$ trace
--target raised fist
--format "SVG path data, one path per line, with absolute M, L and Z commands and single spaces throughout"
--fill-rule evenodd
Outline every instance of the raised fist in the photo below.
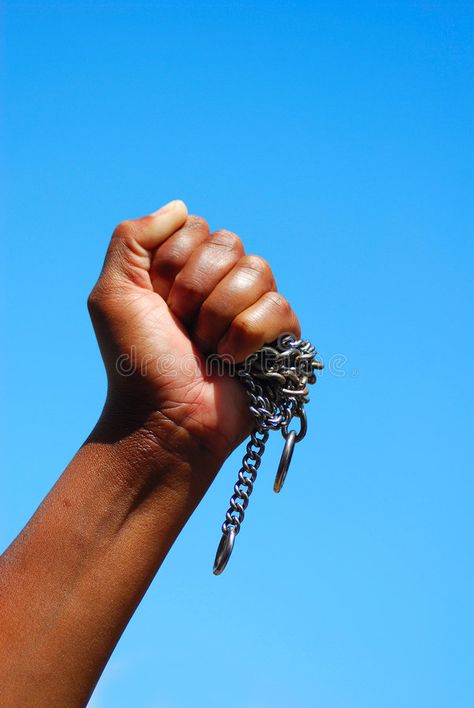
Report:
M 215 353 L 238 362 L 283 332 L 300 333 L 298 320 L 285 298 L 277 292 L 275 280 L 269 264 L 259 256 L 246 255 L 241 239 L 230 231 L 219 230 L 211 234 L 205 219 L 188 215 L 183 201 L 173 201 L 149 216 L 121 223 L 113 234 L 101 275 L 89 298 L 89 307 L 108 375 L 108 397 L 103 417 L 117 420 L 130 429 L 135 425 L 158 437 L 161 444 L 184 446 L 192 456 L 205 449 L 218 466 L 248 432 L 252 422 L 247 410 L 246 395 L 240 383 L 228 375 L 207 366 L 207 355 Z

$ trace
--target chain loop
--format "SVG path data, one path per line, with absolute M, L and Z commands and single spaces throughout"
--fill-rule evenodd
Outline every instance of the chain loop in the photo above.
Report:
M 294 417 L 299 418 L 300 424 L 300 429 L 298 433 L 295 431 L 288 431 L 288 424 L 282 425 L 282 433 L 284 438 L 287 439 L 290 433 L 291 432 L 295 432 L 295 442 L 299 442 L 305 437 L 307 430 L 307 421 L 306 414 L 303 408 L 300 408 Z
M 280 492 L 284 484 L 297 439 L 296 431 L 292 430 L 286 437 L 285 444 L 276 475 L 273 488 L 276 493 Z

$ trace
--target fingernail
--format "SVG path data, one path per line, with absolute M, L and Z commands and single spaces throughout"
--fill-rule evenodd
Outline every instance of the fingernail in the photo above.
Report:
M 181 200 L 173 200 L 163 206 L 156 211 L 152 213 L 153 216 L 160 215 L 171 211 L 177 208 L 182 202 Z

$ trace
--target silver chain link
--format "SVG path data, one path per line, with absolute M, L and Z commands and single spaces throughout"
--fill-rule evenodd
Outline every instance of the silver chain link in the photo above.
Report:
M 246 389 L 249 399 L 249 409 L 255 419 L 255 427 L 250 437 L 222 528 L 222 537 L 218 547 L 214 564 L 214 575 L 222 573 L 231 555 L 236 537 L 241 527 L 261 462 L 270 430 L 281 430 L 286 441 L 274 484 L 274 491 L 279 493 L 284 483 L 295 444 L 305 437 L 307 426 L 304 406 L 309 400 L 308 384 L 316 383 L 316 371 L 323 368 L 322 362 L 316 360 L 316 348 L 309 342 L 287 334 L 272 343 L 261 348 L 235 369 Z M 288 429 L 293 418 L 299 418 L 299 431 Z

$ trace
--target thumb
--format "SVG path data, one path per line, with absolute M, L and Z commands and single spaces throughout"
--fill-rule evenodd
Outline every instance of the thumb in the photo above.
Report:
M 185 223 L 188 213 L 186 205 L 180 200 L 173 200 L 148 216 L 133 220 L 124 221 L 117 226 L 112 236 L 105 260 L 101 278 L 123 278 L 137 282 L 137 276 L 140 276 L 137 284 L 148 284 L 149 278 L 147 274 L 147 283 L 143 282 L 144 271 L 149 271 L 153 253 L 162 243 Z
M 141 246 L 150 251 L 154 250 L 173 233 L 185 223 L 188 214 L 188 210 L 185 204 L 182 200 L 173 200 L 148 216 L 139 219 L 134 222 L 138 226 L 137 238 Z

